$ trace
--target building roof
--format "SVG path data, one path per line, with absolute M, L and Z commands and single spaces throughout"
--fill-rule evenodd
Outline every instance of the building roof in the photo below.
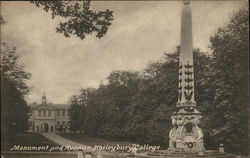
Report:
M 51 104 L 30 104 L 27 106 L 31 107 L 32 111 L 34 109 L 41 108 L 56 109 L 69 109 L 70 107 L 70 105 L 68 104 L 53 104 L 49 103 Z
M 68 104 L 57 104 L 47 103 L 47 100 L 45 94 L 42 96 L 42 103 L 40 104 L 38 104 L 35 103 L 27 105 L 29 106 L 31 110 L 39 108 L 48 109 L 69 109 L 70 107 L 70 105 Z

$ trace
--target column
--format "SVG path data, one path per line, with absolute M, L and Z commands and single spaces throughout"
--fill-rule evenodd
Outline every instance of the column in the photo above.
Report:
M 201 117 L 201 113 L 196 109 L 196 104 L 194 96 L 194 76 L 193 53 L 192 28 L 192 18 L 190 4 L 189 0 L 184 0 L 184 5 L 182 10 L 181 19 L 181 43 L 179 67 L 178 95 L 177 108 L 177 112 L 174 112 L 171 117 L 172 121 L 173 128 L 170 130 L 169 135 L 170 139 L 169 142 L 169 146 L 168 150 L 178 151 L 193 152 L 197 152 L 205 150 L 203 140 L 203 131 L 198 125 L 200 122 Z

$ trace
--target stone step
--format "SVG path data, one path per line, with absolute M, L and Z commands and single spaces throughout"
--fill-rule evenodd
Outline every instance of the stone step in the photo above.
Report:
M 173 155 L 171 156 L 135 156 L 135 158 L 238 158 L 237 156 L 233 155 L 228 155 L 214 156 L 191 156 L 189 157 L 188 155 L 188 157 L 184 155 L 180 156 L 181 155 L 177 156 L 173 156 Z
M 222 153 L 212 150 L 207 150 L 201 153 L 195 153 L 185 152 L 177 151 L 177 152 L 165 150 L 159 150 L 157 151 L 151 152 L 147 154 L 149 156 L 153 158 L 153 157 L 170 158 L 243 158 L 243 157 L 231 154 L 226 153 Z

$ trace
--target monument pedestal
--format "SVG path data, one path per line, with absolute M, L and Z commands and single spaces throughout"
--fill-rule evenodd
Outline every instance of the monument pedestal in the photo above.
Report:
M 195 152 L 205 151 L 204 145 L 203 138 L 204 135 L 202 130 L 198 125 L 200 122 L 201 115 L 199 111 L 194 108 L 187 107 L 183 108 L 181 107 L 178 113 L 173 113 L 171 117 L 172 121 L 173 128 L 170 130 L 169 135 L 170 140 L 169 141 L 169 146 L 168 150 L 171 151 L 176 151 Z

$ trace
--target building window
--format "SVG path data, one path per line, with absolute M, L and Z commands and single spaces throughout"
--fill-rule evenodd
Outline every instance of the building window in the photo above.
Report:
M 48 111 L 48 115 L 50 118 L 51 114 L 51 110 Z
M 38 110 L 38 116 L 41 116 L 41 110 Z
M 65 121 L 62 121 L 63 125 L 64 127 L 65 125 Z
M 46 117 L 46 112 L 47 111 L 43 110 L 43 116 Z
M 60 110 L 57 110 L 57 116 L 60 116 Z
M 65 110 L 62 111 L 62 116 L 65 116 Z
M 67 116 L 69 116 L 69 110 L 67 110 Z

